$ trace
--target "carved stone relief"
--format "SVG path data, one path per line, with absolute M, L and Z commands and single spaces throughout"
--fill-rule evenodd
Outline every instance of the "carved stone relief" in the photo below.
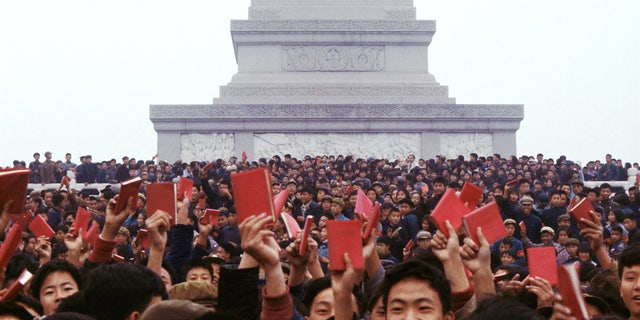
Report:
M 490 133 L 444 133 L 440 135 L 441 146 L 441 150 L 444 155 L 450 158 L 460 155 L 467 155 L 473 152 L 480 154 L 489 154 L 493 153 L 493 135 Z
M 340 71 L 375 72 L 384 70 L 384 46 L 282 46 L 282 71 L 290 71 L 301 72 L 316 71 L 335 72 Z
M 234 155 L 235 145 L 234 134 L 228 133 L 216 133 L 210 134 L 190 133 L 190 134 L 181 134 L 181 155 L 180 159 L 187 162 L 192 161 L 197 161 L 217 159 L 219 158 L 226 159 Z
M 421 134 L 405 133 L 400 134 L 392 133 L 379 133 L 329 134 L 324 135 L 307 133 L 303 134 L 289 134 L 267 133 L 254 135 L 254 149 L 256 157 L 270 157 L 276 154 L 283 154 L 288 153 L 299 156 L 308 155 L 344 155 L 355 154 L 356 156 L 395 159 L 399 157 L 405 157 L 409 154 L 420 154 Z

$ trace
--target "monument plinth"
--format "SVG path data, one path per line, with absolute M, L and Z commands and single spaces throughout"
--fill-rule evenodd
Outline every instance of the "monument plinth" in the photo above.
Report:
M 436 30 L 434 21 L 417 20 L 413 0 L 253 0 L 249 12 L 249 20 L 231 20 L 231 33 L 239 71 L 227 85 L 220 88 L 220 96 L 210 105 L 151 105 L 151 119 L 158 134 L 158 152 L 161 160 L 209 160 L 237 155 L 244 151 L 252 158 L 288 153 L 297 156 L 324 154 L 352 154 L 390 158 L 404 157 L 410 153 L 423 157 L 432 157 L 438 154 L 453 156 L 470 152 L 516 154 L 515 134 L 523 117 L 523 105 L 459 105 L 428 71 L 428 47 Z

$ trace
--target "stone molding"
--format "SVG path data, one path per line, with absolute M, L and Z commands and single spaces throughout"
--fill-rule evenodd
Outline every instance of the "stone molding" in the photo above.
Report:
M 378 72 L 384 70 L 384 54 L 385 50 L 384 46 L 282 46 L 282 71 L 289 72 L 342 72 L 346 71 L 367 72 Z
M 436 24 L 434 20 L 231 20 L 231 32 L 264 32 L 271 31 L 295 33 L 306 32 L 356 32 L 360 31 L 367 32 L 436 32 Z
M 224 86 L 220 88 L 220 97 L 229 97 L 233 96 L 246 97 L 271 97 L 284 96 L 288 97 L 297 96 L 344 96 L 349 97 L 358 96 L 373 97 L 377 96 L 392 97 L 448 97 L 448 88 L 444 86 L 425 86 L 412 88 L 410 87 L 377 87 L 373 86 L 369 87 L 257 87 Z

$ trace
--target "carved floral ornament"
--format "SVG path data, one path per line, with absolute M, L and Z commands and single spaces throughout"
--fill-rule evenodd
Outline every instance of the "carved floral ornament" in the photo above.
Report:
M 376 72 L 384 70 L 384 46 L 282 46 L 282 70 L 288 72 L 342 72 L 346 71 L 365 72 Z

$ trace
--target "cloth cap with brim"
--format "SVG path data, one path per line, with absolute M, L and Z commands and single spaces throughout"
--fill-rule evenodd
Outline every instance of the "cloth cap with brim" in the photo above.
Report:
M 416 239 L 431 239 L 432 237 L 431 233 L 427 231 L 419 231 L 417 234 Z
M 169 292 L 169 295 L 172 300 L 187 300 L 209 307 L 215 307 L 218 295 L 217 289 L 212 283 L 196 282 L 184 282 L 172 286 Z
M 555 233 L 555 231 L 550 227 L 546 226 L 542 228 L 540 232 L 543 233 L 550 233 L 552 235 L 556 234 Z
M 215 314 L 214 309 L 186 300 L 166 300 L 157 303 L 147 309 L 142 315 L 140 319 L 143 320 L 183 320 L 213 318 Z
M 523 196 L 520 200 L 520 204 L 531 204 L 533 203 L 533 199 L 531 197 L 527 196 Z
M 517 225 L 516 221 L 513 219 L 512 219 L 509 218 L 504 220 L 504 224 L 505 226 L 510 225 L 515 225 L 513 226 Z
M 125 227 L 123 226 L 119 228 L 118 234 L 120 234 L 124 235 L 128 237 L 130 236 L 130 231 Z
M 566 240 L 565 245 L 566 246 L 572 245 L 579 246 L 579 241 L 575 238 L 570 238 Z
M 570 220 L 570 215 L 568 214 L 562 214 L 558 216 L 557 221 L 557 222 L 566 221 Z

